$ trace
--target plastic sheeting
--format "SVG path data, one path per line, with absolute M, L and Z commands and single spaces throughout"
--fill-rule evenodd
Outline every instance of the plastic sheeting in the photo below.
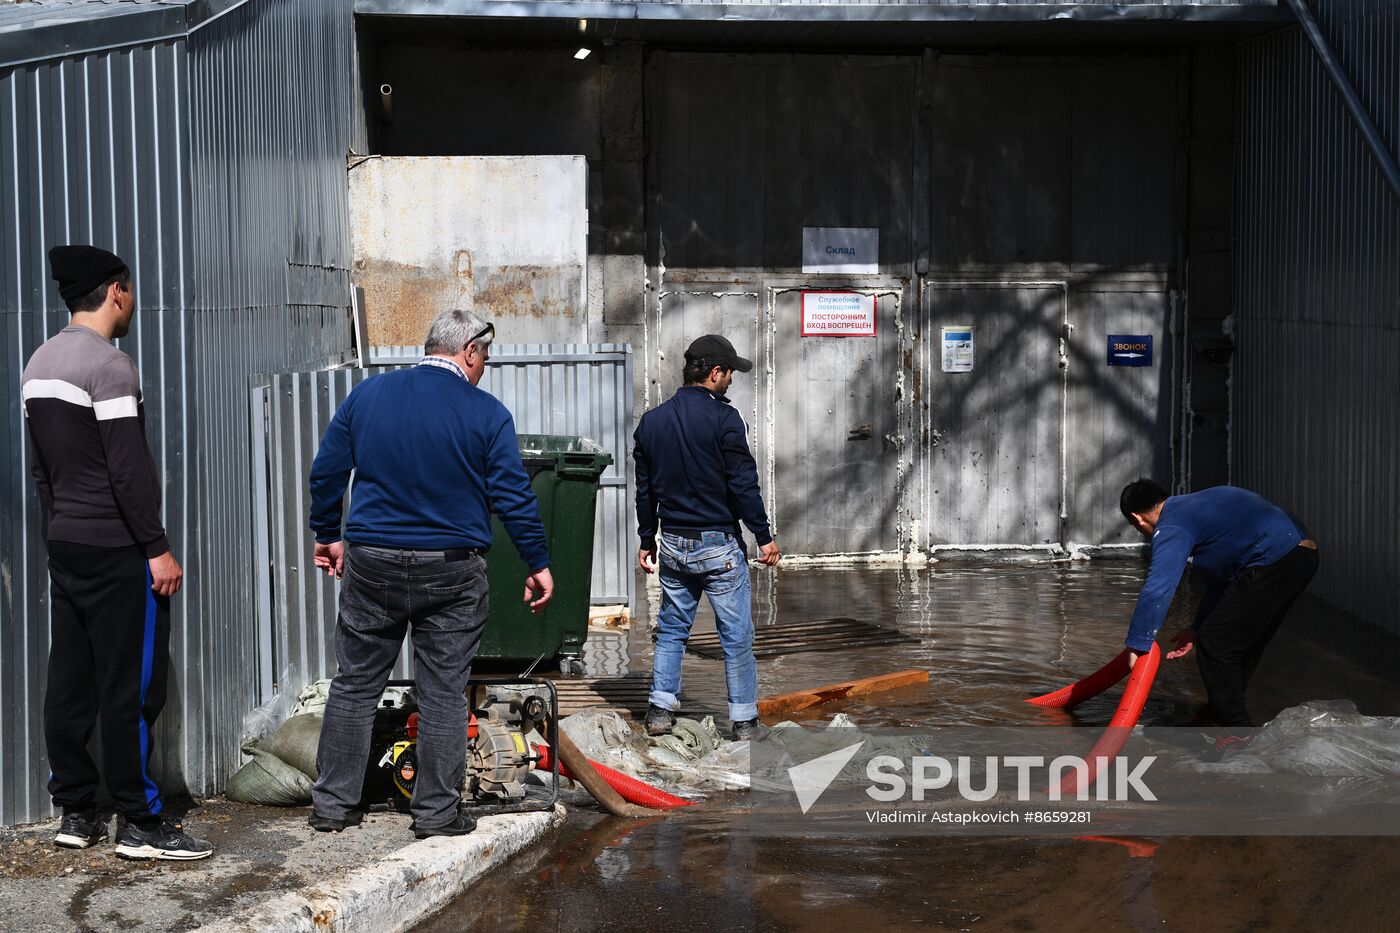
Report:
M 730 790 L 745 790 L 751 788 L 749 742 L 722 741 L 698 757 L 678 751 L 677 746 L 693 742 L 700 744 L 699 734 L 709 732 L 718 738 L 711 716 L 701 721 L 680 719 L 673 736 L 653 740 L 613 711 L 585 709 L 561 721 L 561 726 L 588 758 L 683 795 Z M 861 733 L 852 718 L 840 712 L 823 728 L 813 729 L 789 721 L 773 726 L 765 741 L 780 747 L 800 742 L 805 760 L 814 751 L 836 751 L 862 739 L 892 754 L 911 754 L 921 750 L 918 740 Z M 759 780 L 778 779 L 778 771 Z M 797 763 L 785 760 L 779 770 Z
M 560 726 L 588 758 L 627 774 L 685 796 L 692 796 L 705 791 L 745 789 L 749 786 L 748 769 L 748 742 L 720 742 L 700 757 L 690 757 L 676 747 L 686 744 L 686 738 L 699 744 L 703 734 L 719 738 L 711 717 L 698 721 L 690 720 L 683 728 L 680 742 L 654 745 L 640 727 L 635 728 L 614 711 L 587 709 L 561 720 Z
M 1373 717 L 1360 714 L 1349 700 L 1310 701 L 1285 710 L 1258 731 L 1250 744 L 1215 763 L 1195 762 L 1190 767 L 1240 774 L 1267 774 L 1302 775 L 1336 780 L 1391 778 L 1400 777 L 1400 717 Z

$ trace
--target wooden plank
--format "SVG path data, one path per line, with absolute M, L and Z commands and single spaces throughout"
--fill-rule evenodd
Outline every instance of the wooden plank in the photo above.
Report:
M 760 699 L 758 703 L 760 717 L 764 719 L 778 718 L 809 707 L 854 696 L 880 692 L 903 687 L 927 683 L 930 677 L 926 670 L 911 669 L 813 688 Z

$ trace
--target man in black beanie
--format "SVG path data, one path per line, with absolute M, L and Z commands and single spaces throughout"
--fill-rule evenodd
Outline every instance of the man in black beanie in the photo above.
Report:
M 42 345 L 31 357 L 22 376 L 22 396 L 34 477 L 48 519 L 47 542 L 51 589 L 52 635 L 44 713 L 46 742 L 52 774 L 48 790 L 64 815 L 55 844 L 81 850 L 107 837 L 106 822 L 95 809 L 99 772 L 86 748 L 100 711 L 102 723 L 103 774 L 119 815 L 116 851 L 122 857 L 186 860 L 208 857 L 213 846 L 189 836 L 165 814 L 159 790 L 149 773 L 153 726 L 165 702 L 170 598 L 181 589 L 182 571 L 169 546 L 160 518 L 161 480 L 146 440 L 140 381 L 134 362 L 110 342 L 127 334 L 136 307 L 131 278 L 125 263 L 113 254 L 88 245 L 53 247 L 49 255 L 53 276 L 72 315 L 70 324 Z

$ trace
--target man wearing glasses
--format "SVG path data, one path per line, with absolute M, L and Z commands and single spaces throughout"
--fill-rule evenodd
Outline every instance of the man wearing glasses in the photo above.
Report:
M 490 514 L 496 512 L 530 571 L 523 600 L 540 613 L 554 593 L 545 533 L 530 482 L 520 459 L 513 419 L 503 404 L 479 388 L 494 335 L 493 326 L 462 310 L 439 313 L 428 332 L 423 360 L 417 366 L 376 376 L 360 384 L 340 406 L 326 430 L 310 473 L 311 527 L 315 533 L 314 564 L 343 580 L 336 634 L 338 671 L 330 687 L 319 747 L 310 826 L 322 831 L 339 831 L 362 822 L 360 805 L 375 709 L 411 625 L 419 712 L 418 773 L 411 802 L 415 836 L 465 835 L 476 822 L 460 805 L 468 721 L 464 690 L 488 611 L 485 553 L 492 541 Z M 342 502 L 351 470 L 355 475 L 350 512 L 342 533 Z

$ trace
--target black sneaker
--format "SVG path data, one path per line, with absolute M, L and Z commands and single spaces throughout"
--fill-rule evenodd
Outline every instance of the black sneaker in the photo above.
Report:
M 321 815 L 313 811 L 308 818 L 308 823 L 313 829 L 323 832 L 340 832 L 348 828 L 360 825 L 364 816 L 363 811 L 355 810 L 349 811 L 344 819 L 339 819 Z
M 95 810 L 86 812 L 66 812 L 54 840 L 56 846 L 72 849 L 85 849 L 106 839 L 108 834 L 107 821 L 99 816 Z
M 129 859 L 193 860 L 206 858 L 212 854 L 213 846 L 208 842 L 194 838 L 185 833 L 180 823 L 170 819 L 162 819 L 157 827 L 147 830 L 127 820 L 122 820 L 116 842 L 115 851 L 118 856 Z
M 435 836 L 462 836 L 471 833 L 477 826 L 477 820 L 459 803 L 458 811 L 453 822 L 440 827 L 420 828 L 415 821 L 411 828 L 417 839 L 423 839 Z
M 733 723 L 734 741 L 748 741 L 763 737 L 769 731 L 757 718 L 745 721 L 738 721 Z
M 674 712 L 649 703 L 645 719 L 646 733 L 651 736 L 657 736 L 669 734 L 672 730 L 676 721 L 676 716 Z

